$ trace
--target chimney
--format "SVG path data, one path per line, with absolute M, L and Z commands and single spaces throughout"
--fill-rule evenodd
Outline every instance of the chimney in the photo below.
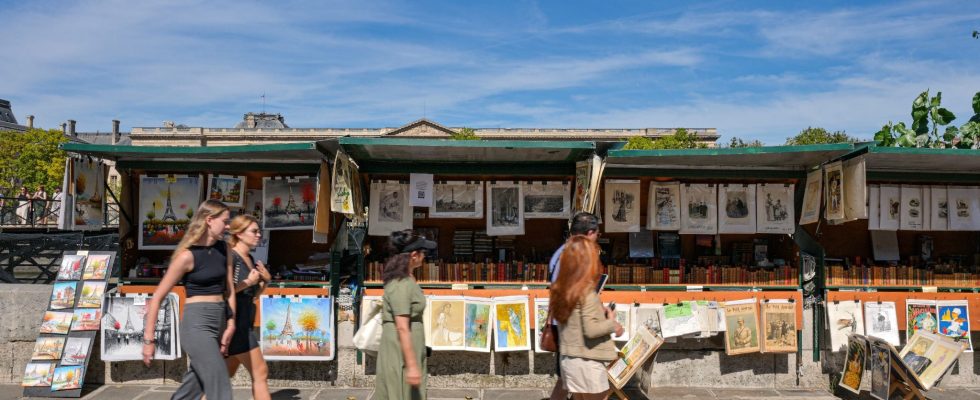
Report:
M 71 120 L 68 120 L 68 135 L 72 137 L 77 137 L 76 130 L 76 122 L 77 121 L 69 119 Z
M 28 115 L 27 118 L 27 126 L 29 129 L 33 129 L 34 125 L 34 116 L 32 115 Z
M 63 134 L 67 135 L 67 125 L 66 123 L 62 123 L 61 125 L 61 129 Z
M 115 145 L 116 144 L 120 141 L 121 136 L 119 128 L 120 126 L 120 121 L 118 120 L 112 120 L 112 137 L 111 144 Z

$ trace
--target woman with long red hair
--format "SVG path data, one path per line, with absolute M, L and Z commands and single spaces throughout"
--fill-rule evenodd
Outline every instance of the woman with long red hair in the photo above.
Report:
M 566 243 L 560 257 L 560 267 L 558 277 L 551 287 L 549 310 L 559 326 L 559 348 L 561 356 L 560 365 L 564 382 L 573 399 L 591 400 L 608 398 L 609 384 L 606 375 L 605 364 L 616 359 L 617 350 L 610 334 L 623 334 L 623 328 L 615 319 L 613 311 L 604 307 L 596 290 L 601 271 L 598 245 L 587 237 L 577 235 L 571 237 Z

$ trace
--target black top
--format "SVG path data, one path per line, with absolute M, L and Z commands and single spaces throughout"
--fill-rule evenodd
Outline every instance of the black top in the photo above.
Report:
M 187 297 L 202 295 L 209 295 L 224 294 L 227 283 L 227 251 L 224 241 L 219 241 L 211 246 L 193 246 L 189 248 L 193 256 L 194 266 L 193 270 L 186 274 L 183 279 Z
M 251 269 L 248 264 L 237 251 L 231 250 L 233 266 L 233 281 L 236 286 L 249 277 Z M 259 287 L 257 283 L 236 293 L 239 296 L 251 298 L 255 296 Z M 254 266 L 255 264 L 254 258 L 248 253 L 249 262 Z

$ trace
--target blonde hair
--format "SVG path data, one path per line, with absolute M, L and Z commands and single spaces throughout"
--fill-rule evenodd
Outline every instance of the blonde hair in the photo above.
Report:
M 173 254 L 174 257 L 198 242 L 207 233 L 207 226 L 206 222 L 208 217 L 214 217 L 230 209 L 222 202 L 214 200 L 207 200 L 198 207 L 185 232 L 184 236 L 178 244 Z
M 236 246 L 239 241 L 238 235 L 242 233 L 254 222 L 258 226 L 258 221 L 254 216 L 246 214 L 240 214 L 235 216 L 230 223 L 229 230 L 229 234 L 227 241 L 230 248 Z

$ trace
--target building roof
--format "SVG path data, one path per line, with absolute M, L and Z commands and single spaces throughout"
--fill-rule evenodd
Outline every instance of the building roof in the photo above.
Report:
M 79 141 L 90 144 L 109 145 L 113 144 L 112 141 L 112 132 L 78 132 L 76 134 Z M 125 134 L 121 134 L 120 139 L 117 145 L 131 145 L 131 140 L 129 135 L 124 133 Z

